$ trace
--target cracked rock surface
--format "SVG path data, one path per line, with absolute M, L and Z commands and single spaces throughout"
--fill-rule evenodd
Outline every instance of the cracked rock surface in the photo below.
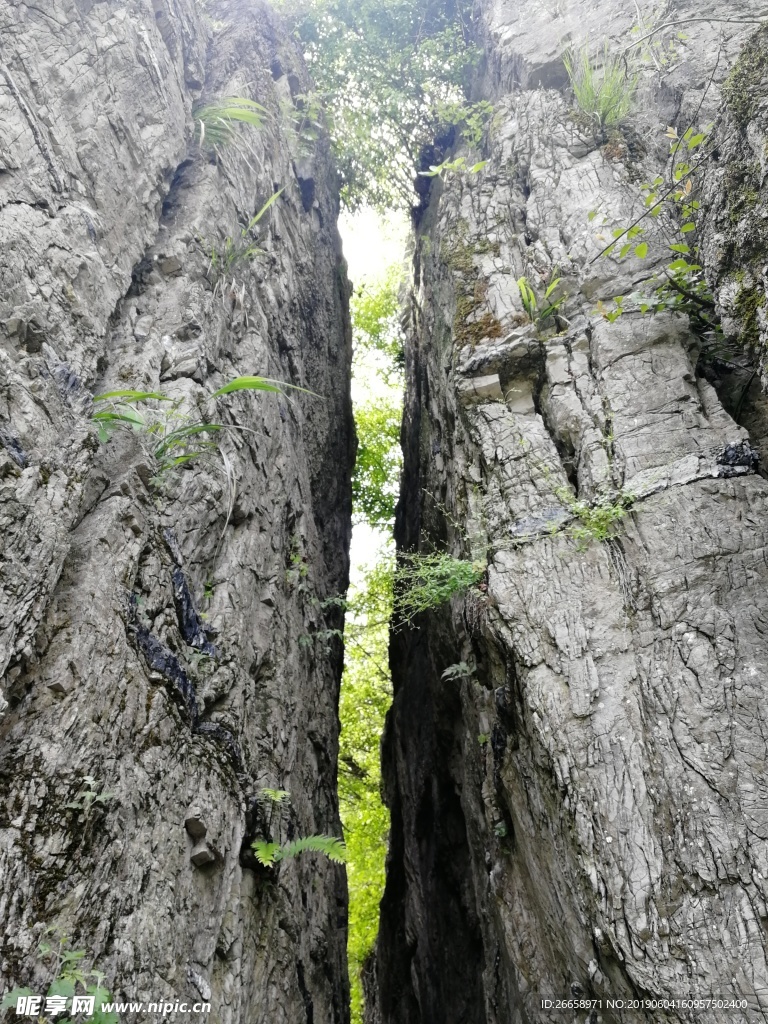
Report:
M 3 696 L 0 729 L 0 905 L 3 921 L 0 985 L 45 991 L 52 972 L 35 954 L 43 924 L 65 932 L 117 999 L 211 1001 L 217 1022 L 346 1022 L 346 885 L 342 868 L 313 855 L 261 870 L 249 848 L 253 839 L 340 833 L 335 787 L 341 650 L 316 658 L 308 634 L 343 625 L 337 606 L 322 603 L 346 590 L 354 439 L 349 392 L 348 286 L 336 231 L 337 197 L 325 139 L 310 143 L 295 132 L 294 97 L 310 88 L 302 61 L 268 7 L 257 0 L 186 0 L 64 0 L 54 5 L 1 0 L 0 19 L 0 658 Z M 193 460 L 165 469 L 154 455 L 157 434 L 120 428 L 101 444 L 91 421 L 92 395 L 124 389 L 165 393 L 152 414 L 168 431 L 202 422 L 219 424 Z M 193 106 L 229 96 L 249 96 L 268 110 L 262 128 L 237 124 L 233 141 L 217 150 L 194 139 Z M 315 392 L 239 392 L 213 401 L 211 393 L 236 376 L 258 374 Z M 285 190 L 247 237 L 261 250 L 252 258 L 222 260 L 270 195 Z M 263 787 L 290 790 L 291 802 L 275 809 L 261 794 Z
M 392 813 L 392 835 L 377 957 L 367 988 L 377 993 L 369 1019 L 390 1024 L 527 1024 L 531 1022 L 768 1021 L 766 736 L 768 483 L 758 472 L 761 434 L 700 358 L 701 341 L 680 315 L 623 316 L 610 323 L 595 313 L 596 302 L 631 292 L 654 268 L 653 259 L 593 259 L 606 244 L 597 224 L 628 225 L 638 213 L 638 184 L 662 172 L 668 155 L 665 126 L 714 121 L 726 78 L 753 30 L 748 25 L 697 24 L 668 65 L 642 64 L 635 111 L 625 132 L 607 138 L 573 113 L 561 56 L 570 39 L 606 40 L 615 51 L 626 45 L 635 10 L 609 0 L 558 5 L 488 1 L 482 4 L 486 64 L 477 95 L 492 101 L 496 112 L 484 151 L 465 153 L 468 166 L 487 158 L 485 172 L 436 179 L 420 223 L 415 256 L 404 436 L 405 476 L 397 526 L 399 547 L 488 561 L 487 581 L 393 636 L 394 700 L 384 744 L 385 791 Z M 529 324 L 516 282 L 524 274 L 540 296 L 555 275 L 566 297 L 549 329 Z M 671 3 L 664 18 L 757 17 L 761 4 Z M 636 998 L 746 1000 L 743 1008 L 632 1007 Z M 587 530 L 584 511 L 618 507 L 617 528 L 601 541 Z M 601 1009 L 554 1010 L 541 1000 L 602 1000 Z M 763 112 L 767 87 L 759 76 L 750 81 L 750 101 Z M 470 668 L 463 678 L 443 671 L 461 661 Z M 733 238 L 733 267 L 742 258 Z

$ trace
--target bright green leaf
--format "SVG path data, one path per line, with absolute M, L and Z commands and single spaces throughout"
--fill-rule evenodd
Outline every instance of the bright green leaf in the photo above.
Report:
M 126 390 L 118 390 L 94 396 L 92 401 L 99 402 L 114 399 L 120 399 L 121 402 L 130 402 L 154 400 L 167 401 L 173 401 L 170 397 L 160 392 L 144 392 L 128 389 Z
M 0 1011 L 11 1008 L 15 1009 L 19 998 L 36 994 L 30 988 L 15 988 L 6 993 L 0 1004 Z
M 227 394 L 244 390 L 254 390 L 277 393 L 281 393 L 282 387 L 290 386 L 258 376 L 242 376 L 232 380 L 220 388 L 211 395 L 211 398 L 217 398 Z

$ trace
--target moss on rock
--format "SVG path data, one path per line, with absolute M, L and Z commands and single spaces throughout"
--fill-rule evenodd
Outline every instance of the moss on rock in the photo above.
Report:
M 768 26 L 763 26 L 749 40 L 723 86 L 723 97 L 737 124 L 744 130 L 753 118 L 766 91 L 762 84 L 764 79 L 768 74 Z
M 734 302 L 734 308 L 741 324 L 741 341 L 746 348 L 754 350 L 760 345 L 760 335 L 759 310 L 765 308 L 766 302 L 766 295 L 755 286 L 741 286 Z

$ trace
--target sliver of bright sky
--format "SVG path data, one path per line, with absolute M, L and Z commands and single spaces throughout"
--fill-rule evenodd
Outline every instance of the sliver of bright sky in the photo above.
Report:
M 352 214 L 342 212 L 339 223 L 344 254 L 348 264 L 348 272 L 354 288 L 358 289 L 367 281 L 372 283 L 384 276 L 389 267 L 404 261 L 409 228 L 405 214 L 390 213 L 386 217 L 367 207 Z M 374 564 L 381 553 L 392 546 L 391 534 L 387 531 L 373 529 L 365 524 L 358 524 L 353 529 L 351 552 L 351 579 L 353 586 L 361 583 L 361 567 Z M 381 394 L 383 386 L 380 378 L 375 375 L 375 363 L 366 366 L 366 361 L 359 361 L 355 367 L 353 385 L 353 398 L 356 403 Z

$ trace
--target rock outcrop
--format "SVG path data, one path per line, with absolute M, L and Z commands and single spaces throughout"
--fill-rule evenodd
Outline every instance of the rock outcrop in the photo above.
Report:
M 741 403 L 718 391 L 723 375 L 686 318 L 669 312 L 604 319 L 594 307 L 633 290 L 663 265 L 667 239 L 651 245 L 647 256 L 595 258 L 619 226 L 631 224 L 644 209 L 639 185 L 668 169 L 667 127 L 712 122 L 736 59 L 763 68 L 764 31 L 742 51 L 755 26 L 703 19 L 758 19 L 762 5 L 671 4 L 629 36 L 636 9 L 611 1 L 521 5 L 491 0 L 481 5 L 485 63 L 477 94 L 495 107 L 487 148 L 466 161 L 489 160 L 483 173 L 436 178 L 417 239 L 404 432 L 405 474 L 397 527 L 399 547 L 488 561 L 486 581 L 393 635 L 394 702 L 385 736 L 384 769 L 393 830 L 377 955 L 374 1018 L 388 1024 L 514 1024 L 573 1021 L 757 1022 L 768 1019 L 766 735 L 768 489 Z M 616 54 L 668 20 L 662 51 L 642 52 L 637 99 L 627 127 L 609 132 L 574 110 L 562 57 L 568 43 L 585 39 Z M 524 275 L 539 297 L 556 276 L 564 299 L 550 328 L 528 322 L 517 282 Z M 745 153 L 754 187 L 764 199 L 764 149 L 755 119 L 721 143 Z M 725 116 L 763 116 L 767 91 L 763 72 L 741 82 L 748 96 Z M 730 224 L 730 271 L 764 287 L 760 260 L 744 268 L 740 237 Z M 727 170 L 707 201 L 734 208 Z M 710 215 L 701 244 L 714 247 Z M 726 1007 L 679 1001 L 723 999 Z M 761 308 L 750 321 L 765 335 Z M 740 221 L 756 240 L 763 229 Z
M 326 141 L 305 137 L 299 97 L 310 88 L 301 57 L 261 0 L 64 0 L 53 5 L 3 0 L 0 4 L 0 504 L 2 539 L 0 621 L 3 715 L 0 727 L 0 904 L 4 924 L 0 987 L 22 985 L 44 993 L 53 970 L 37 951 L 43 925 L 58 929 L 120 1000 L 211 1002 L 214 1014 L 186 1014 L 184 1020 L 344 1023 L 349 1016 L 345 962 L 346 889 L 343 868 L 310 854 L 264 870 L 249 847 L 257 835 L 278 842 L 315 834 L 340 835 L 336 793 L 337 703 L 342 653 L 315 659 L 309 633 L 343 625 L 334 597 L 346 591 L 354 437 L 349 392 L 348 286 L 336 228 L 338 199 Z M 202 140 L 192 108 L 228 97 L 248 97 L 265 107 L 262 127 L 235 123 L 234 137 L 215 146 L 215 129 Z M 118 424 L 107 443 L 97 441 L 93 409 L 131 416 L 130 405 L 93 404 L 92 395 L 123 390 L 161 393 L 170 400 L 133 403 L 153 429 Z M 211 393 L 235 377 L 257 373 L 310 391 L 239 392 L 214 400 Z M 290 790 L 290 804 L 270 802 L 264 788 Z M 189 427 L 190 448 L 161 448 Z M 282 194 L 253 226 L 248 223 L 278 189 Z M 146 1010 L 121 1019 L 154 1019 Z M 184 451 L 198 457 L 171 466 Z

